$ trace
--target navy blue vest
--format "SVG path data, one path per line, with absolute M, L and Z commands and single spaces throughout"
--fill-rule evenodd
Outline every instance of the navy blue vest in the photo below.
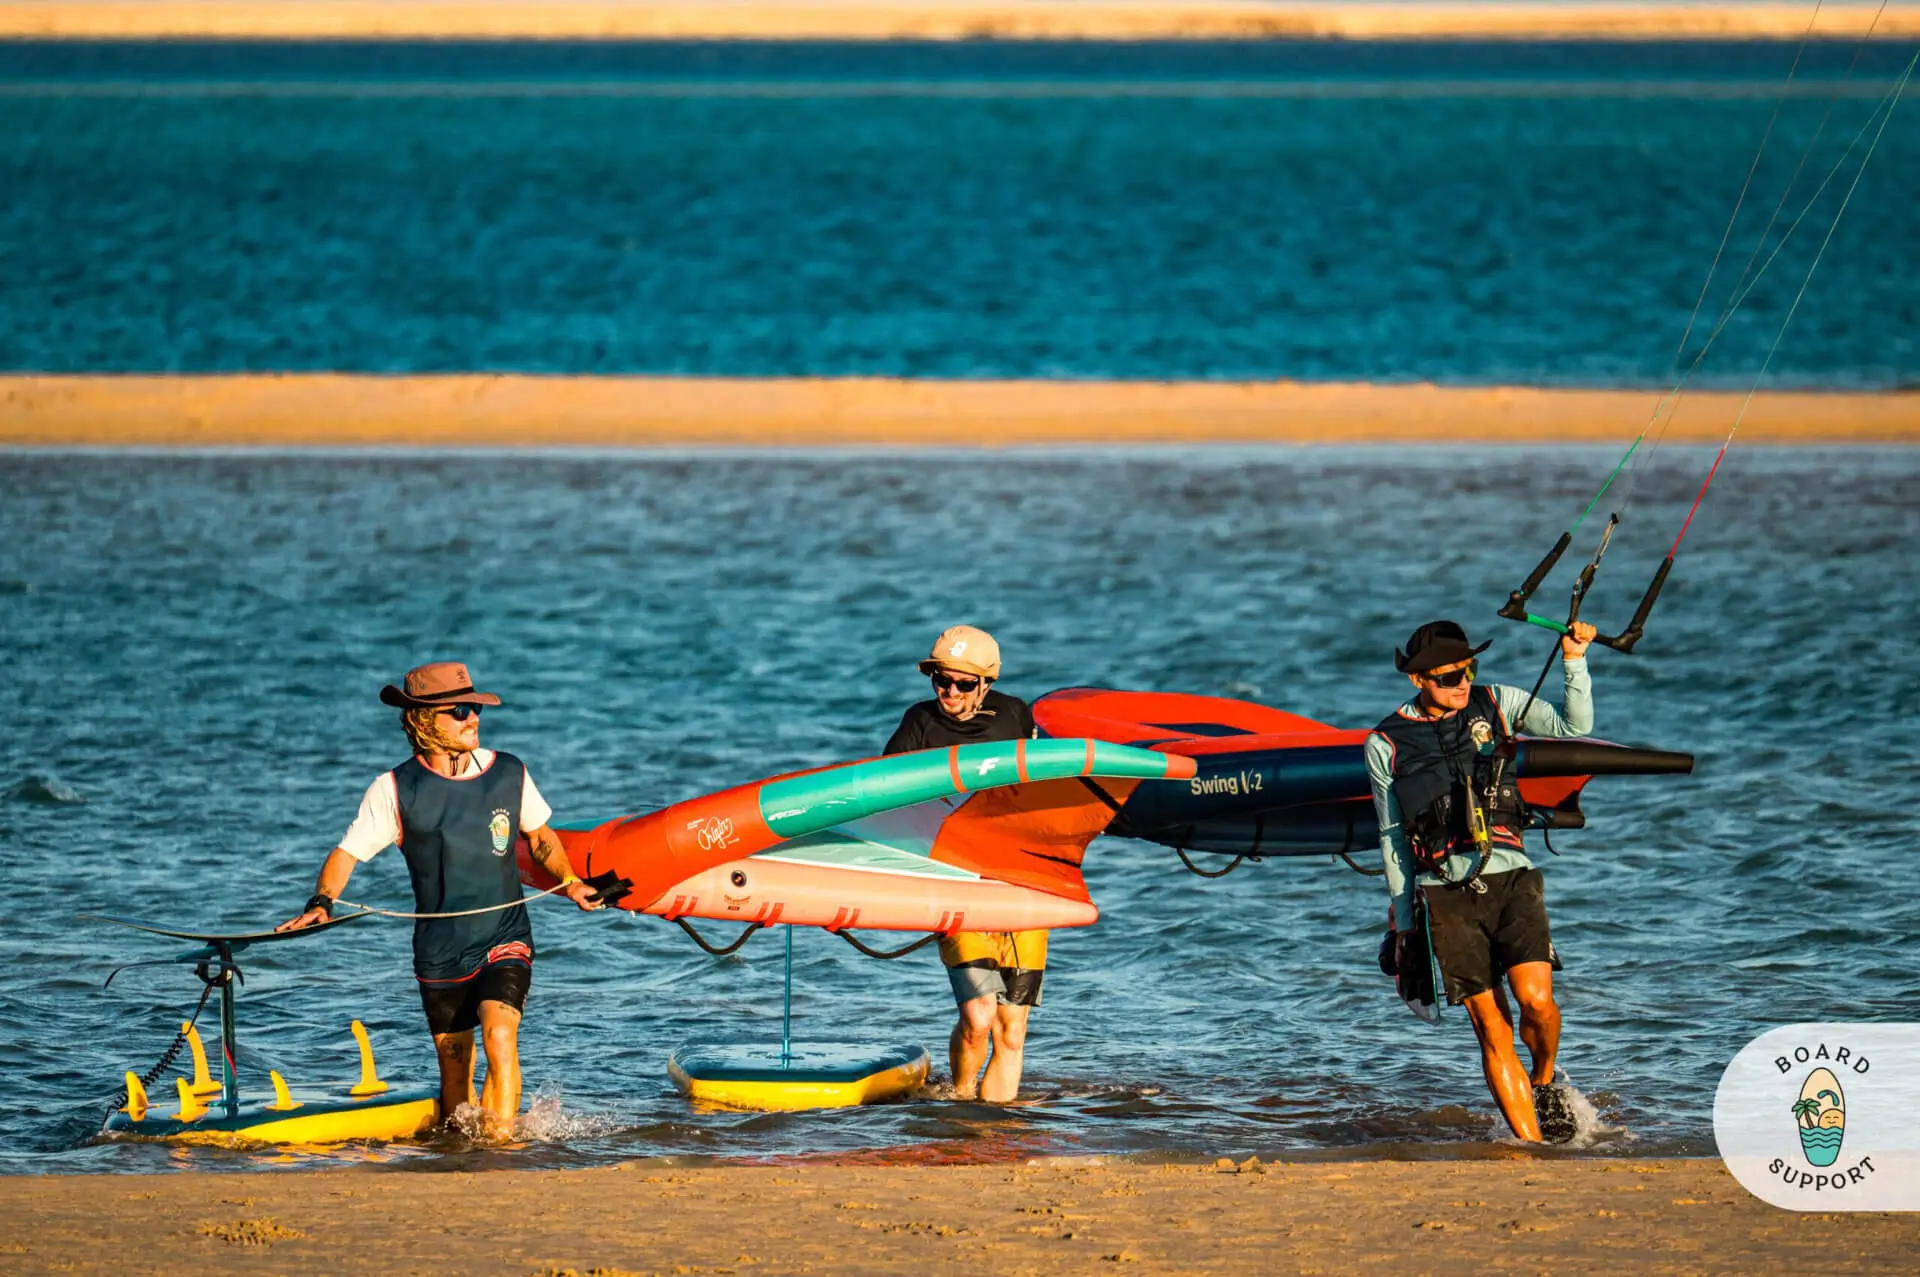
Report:
M 1398 709 L 1375 728 L 1393 744 L 1394 791 L 1401 809 L 1403 823 L 1420 868 L 1430 871 L 1449 854 L 1474 854 L 1464 808 L 1469 786 L 1486 814 L 1491 843 L 1521 850 L 1528 813 L 1519 795 L 1512 763 L 1503 768 L 1498 787 L 1493 784 L 1497 751 L 1511 736 L 1494 694 L 1484 685 L 1474 685 L 1466 707 L 1447 718 L 1409 717 Z
M 393 770 L 401 825 L 400 847 L 410 873 L 417 913 L 438 913 L 480 908 L 523 898 L 514 845 L 519 834 L 525 767 L 518 759 L 501 751 L 482 775 L 454 781 L 436 774 L 414 757 Z M 415 920 L 413 939 L 415 974 L 422 981 L 461 980 L 479 971 L 494 947 L 518 941 L 531 948 L 532 934 L 525 908 L 521 906 L 465 917 Z

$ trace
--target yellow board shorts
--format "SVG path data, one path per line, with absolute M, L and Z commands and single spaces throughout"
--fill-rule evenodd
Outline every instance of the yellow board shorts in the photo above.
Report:
M 990 960 L 997 966 L 1011 970 L 1043 970 L 1046 965 L 1049 932 L 1044 929 L 1016 932 L 959 932 L 940 938 L 939 951 L 943 964 L 950 968 Z
M 940 949 L 957 1005 L 989 996 L 1002 1005 L 1037 1006 L 1041 999 L 1048 935 L 1044 929 L 1011 933 L 962 932 L 940 938 Z

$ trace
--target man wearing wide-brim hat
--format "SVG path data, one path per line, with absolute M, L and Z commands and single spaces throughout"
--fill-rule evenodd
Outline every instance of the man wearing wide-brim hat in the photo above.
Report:
M 1477 682 L 1479 656 L 1491 643 L 1472 644 L 1458 623 L 1439 619 L 1418 628 L 1394 658 L 1417 691 L 1370 733 L 1365 747 L 1391 904 L 1391 932 L 1382 947 L 1381 963 L 1417 1015 L 1435 1017 L 1430 961 L 1437 961 L 1449 1004 L 1465 1005 L 1479 1041 L 1485 1080 L 1516 1137 L 1563 1142 L 1575 1135 L 1575 1118 L 1554 1078 L 1561 1017 L 1551 989 L 1556 962 L 1544 900 L 1544 880 L 1523 850 L 1528 814 L 1519 794 L 1512 742 L 1515 735 L 1580 736 L 1592 731 L 1593 715 L 1586 655 L 1595 627 L 1577 622 L 1561 642 L 1565 714 L 1521 688 Z M 1520 1006 L 1519 1032 L 1530 1053 L 1532 1070 L 1522 1069 L 1513 1045 L 1514 1027 L 1501 985 L 1505 981 Z
M 355 867 L 395 844 L 403 851 L 419 915 L 413 926 L 414 969 L 440 1065 L 442 1119 L 453 1119 L 462 1104 L 473 1105 L 474 1029 L 481 1030 L 489 1071 L 478 1103 L 489 1132 L 509 1134 L 521 1098 L 516 1036 L 531 980 L 534 953 L 515 852 L 516 838 L 525 836 L 533 859 L 564 885 L 564 894 L 582 909 L 599 908 L 594 892 L 574 874 L 559 839 L 548 824 L 552 814 L 523 763 L 512 755 L 479 747 L 479 712 L 502 703 L 496 694 L 476 690 L 465 664 L 438 661 L 409 671 L 401 686 L 384 686 L 379 700 L 398 709 L 413 755 L 370 785 L 347 833 L 323 864 L 314 896 L 281 930 L 297 929 L 328 920 Z
M 1006 1102 L 1016 1098 L 1023 1071 L 1026 1028 L 1031 1009 L 1039 1004 L 1047 957 L 1046 930 L 1014 932 L 960 932 L 940 938 L 940 953 L 958 1009 L 959 1020 L 950 1038 L 950 1057 L 956 1097 Z M 918 668 L 933 681 L 934 699 L 911 705 L 885 747 L 885 754 L 984 742 L 1028 739 L 1036 734 L 1031 710 L 1024 701 L 991 689 L 1001 672 L 1001 652 L 993 637 L 977 627 L 961 625 L 944 630 Z

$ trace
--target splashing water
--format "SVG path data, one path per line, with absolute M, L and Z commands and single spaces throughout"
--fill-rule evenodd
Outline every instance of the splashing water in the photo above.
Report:
M 556 1143 L 566 1143 L 608 1135 L 618 1130 L 622 1124 L 609 1113 L 590 1113 L 570 1114 L 564 1111 L 562 1097 L 557 1087 L 545 1087 L 535 1093 L 513 1127 L 517 1140 Z

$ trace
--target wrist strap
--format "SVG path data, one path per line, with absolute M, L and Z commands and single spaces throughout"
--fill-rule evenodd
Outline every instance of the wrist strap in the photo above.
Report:
M 308 899 L 303 909 L 303 913 L 317 908 L 321 910 L 331 919 L 335 899 L 322 893 L 317 892 Z

